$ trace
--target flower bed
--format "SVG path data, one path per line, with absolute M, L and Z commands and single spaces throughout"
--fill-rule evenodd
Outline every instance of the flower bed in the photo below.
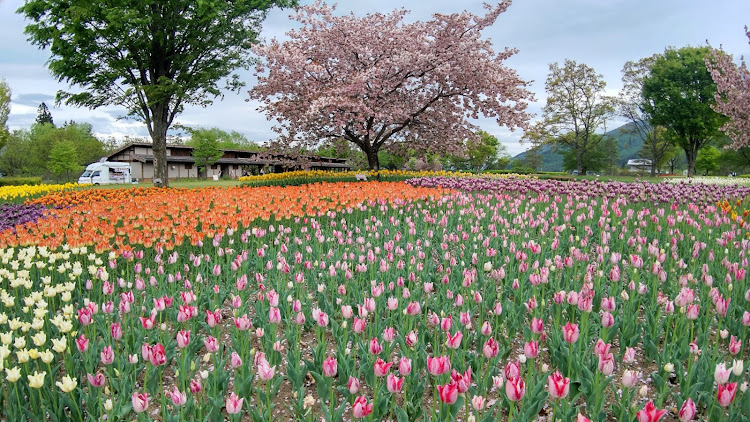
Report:
M 650 192 L 658 199 L 646 205 L 641 196 L 589 184 L 564 188 L 547 184 L 471 185 L 492 187 L 471 193 L 410 187 L 395 183 L 322 184 L 300 188 L 209 189 L 149 195 L 115 204 L 101 201 L 54 211 L 67 224 L 53 227 L 49 219 L 40 220 L 25 241 L 35 245 L 0 249 L 0 345 L 0 404 L 7 420 L 41 419 L 45 412 L 54 420 L 182 420 L 432 420 L 597 420 L 742 420 L 750 411 L 746 369 L 750 290 L 747 275 L 749 242 L 726 206 L 681 204 L 669 191 L 693 198 L 709 197 L 711 191 L 668 190 Z M 119 250 L 97 252 L 98 241 L 59 245 L 57 250 L 38 245 L 54 238 L 76 239 L 89 226 Z M 198 234 L 177 242 L 185 229 Z

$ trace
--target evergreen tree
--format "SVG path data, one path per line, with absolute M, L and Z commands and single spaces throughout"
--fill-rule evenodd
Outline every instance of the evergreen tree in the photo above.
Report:
M 46 104 L 47 103 L 42 102 L 39 106 L 37 110 L 38 114 L 36 120 L 36 124 L 50 124 L 54 126 L 53 118 Z

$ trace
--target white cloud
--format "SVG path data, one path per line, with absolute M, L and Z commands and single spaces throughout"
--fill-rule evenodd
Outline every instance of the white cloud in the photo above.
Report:
M 667 46 L 704 45 L 706 40 L 737 55 L 749 52 L 743 28 L 750 13 L 750 3 L 746 0 L 727 0 L 719 2 L 705 2 L 674 0 L 573 0 L 569 1 L 549 0 L 519 1 L 515 2 L 493 27 L 484 31 L 484 36 L 490 38 L 498 51 L 506 46 L 519 48 L 519 53 L 507 62 L 523 79 L 535 81 L 530 87 L 538 99 L 528 110 L 538 114 L 545 101 L 544 85 L 549 63 L 570 58 L 591 66 L 608 81 L 608 94 L 613 95 L 621 87 L 620 71 L 626 60 L 635 60 L 664 50 Z M 70 88 L 52 78 L 45 65 L 49 53 L 29 45 L 22 31 L 26 23 L 21 16 L 14 13 L 24 0 L 2 0 L 0 7 L 0 77 L 5 77 L 13 90 L 14 98 L 41 93 L 53 96 L 57 90 Z M 245 101 L 247 95 L 244 91 L 239 95 L 230 93 L 207 108 L 189 107 L 177 119 L 180 123 L 205 127 L 216 126 L 228 131 L 235 130 L 255 141 L 265 141 L 275 136 L 266 117 L 256 111 L 257 104 Z M 121 113 L 114 107 L 94 111 L 63 106 L 55 107 L 48 103 L 56 123 L 71 120 L 91 123 L 97 133 L 119 137 L 147 135 L 143 123 L 114 119 Z M 458 3 L 453 0 L 410 0 L 407 5 L 412 11 L 409 20 L 425 19 L 434 13 L 453 13 L 466 9 L 481 14 L 483 0 L 469 0 Z M 404 0 L 338 0 L 338 13 L 386 11 L 405 6 Z M 297 24 L 288 19 L 289 10 L 273 10 L 264 23 L 263 38 L 284 38 L 284 33 Z M 522 131 L 510 132 L 487 119 L 487 127 L 482 120 L 482 127 L 495 135 L 514 153 L 527 149 L 526 145 L 518 144 Z M 30 96 L 22 105 L 13 103 L 9 126 L 16 128 L 29 126 L 37 113 Z M 252 72 L 242 72 L 241 77 L 250 85 L 253 81 Z

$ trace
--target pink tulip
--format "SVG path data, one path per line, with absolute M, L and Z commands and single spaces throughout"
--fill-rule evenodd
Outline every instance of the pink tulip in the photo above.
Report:
M 728 383 L 724 384 L 722 383 L 718 384 L 717 391 L 717 398 L 719 405 L 723 407 L 727 407 L 731 404 L 734 399 L 737 389 L 738 384 L 736 382 L 732 383 Z
M 505 391 L 508 399 L 514 402 L 520 401 L 524 397 L 525 393 L 525 383 L 522 377 L 519 376 L 514 378 L 507 378 L 505 385 Z
M 379 355 L 382 351 L 382 347 L 377 339 L 378 338 L 373 338 L 370 342 L 369 350 L 372 355 Z
M 359 390 L 360 383 L 359 383 L 358 379 L 355 378 L 350 376 L 347 383 L 347 387 L 349 391 L 352 395 L 356 394 Z
M 265 381 L 271 380 L 274 377 L 275 373 L 276 366 L 271 367 L 268 362 L 264 360 L 258 366 L 258 374 L 261 379 Z
M 451 374 L 451 378 L 457 385 L 460 393 L 465 393 L 469 388 L 472 382 L 472 377 L 471 366 L 462 374 L 454 369 Z
M 559 371 L 557 371 L 548 377 L 548 390 L 550 398 L 554 400 L 563 398 L 567 397 L 569 393 L 570 383 L 570 379 L 563 377 Z
M 204 340 L 204 345 L 208 351 L 208 352 L 213 353 L 217 351 L 218 351 L 219 347 L 218 341 L 215 337 L 211 336 L 207 336 Z
M 399 372 L 402 376 L 406 376 L 407 375 L 411 372 L 412 368 L 412 360 L 408 358 L 402 356 L 399 362 Z
M 454 349 L 458 349 L 460 346 L 461 341 L 463 337 L 463 335 L 460 330 L 452 336 L 449 332 L 445 334 L 447 337 L 446 344 L 449 348 Z
M 337 373 L 337 361 L 335 357 L 329 356 L 324 360 L 323 365 L 323 371 L 324 375 L 330 377 L 334 377 Z
M 417 333 L 416 331 L 411 331 L 410 333 L 406 335 L 405 340 L 407 347 L 411 347 L 415 346 L 418 342 L 418 338 Z
M 112 347 L 113 346 L 106 346 L 104 348 L 100 354 L 100 359 L 102 364 L 105 365 L 109 365 L 113 363 L 114 359 L 114 353 Z
M 232 352 L 231 356 L 230 357 L 230 366 L 235 369 L 240 367 L 243 363 L 241 358 L 237 352 Z
M 171 400 L 175 406 L 182 406 L 186 404 L 187 400 L 187 396 L 185 392 L 180 392 L 176 385 L 171 392 L 167 391 L 166 394 Z
M 120 340 L 122 337 L 123 333 L 121 323 L 117 322 L 116 323 L 112 323 L 110 329 L 111 337 L 115 340 Z
M 199 380 L 193 379 L 192 380 L 191 378 L 189 387 L 192 394 L 198 394 L 202 390 L 202 386 Z
M 93 317 L 93 313 L 90 311 L 92 310 L 87 307 L 83 307 L 85 308 L 80 309 L 77 311 L 78 315 L 78 319 L 81 324 L 81 325 L 86 326 L 90 325 L 92 322 Z
M 493 358 L 498 355 L 499 351 L 499 345 L 493 338 L 489 338 L 483 347 L 483 353 L 486 358 L 489 359 Z
M 622 383 L 624 387 L 629 388 L 634 388 L 637 384 L 637 383 L 641 376 L 641 373 L 637 371 L 625 370 L 622 376 Z
M 605 343 L 600 337 L 594 347 L 594 354 L 597 356 L 605 355 L 609 353 L 609 350 L 611 346 L 611 344 Z
M 434 376 L 438 376 L 443 374 L 449 372 L 451 367 L 449 358 L 446 356 L 435 357 L 429 356 L 427 358 L 427 368 L 429 373 Z
M 480 331 L 483 335 L 487 336 L 491 335 L 492 331 L 492 328 L 490 323 L 488 322 L 490 321 L 484 321 L 484 322 L 481 327 Z
M 567 323 L 563 328 L 563 336 L 565 341 L 569 343 L 574 343 L 578 340 L 579 334 L 579 328 L 577 324 Z
M 181 330 L 177 333 L 176 337 L 177 345 L 178 349 L 182 349 L 188 346 L 190 342 L 190 334 L 191 334 L 190 330 Z
M 226 400 L 226 409 L 228 414 L 236 414 L 240 413 L 243 404 L 244 398 L 239 398 L 233 391 Z
M 520 364 L 516 361 L 511 361 L 506 365 L 504 373 L 506 379 L 516 378 L 520 377 Z
M 606 376 L 611 375 L 614 371 L 614 358 L 612 353 L 605 354 L 599 355 L 599 363 L 598 367 L 600 372 Z
M 373 365 L 375 374 L 378 377 L 383 377 L 387 375 L 391 366 L 394 364 L 391 362 L 386 363 L 385 361 L 380 358 L 379 357 Z
M 686 313 L 686 318 L 690 320 L 695 320 L 697 319 L 699 315 L 700 309 L 699 305 L 693 304 L 687 306 Z
M 208 326 L 212 328 L 216 326 L 221 320 L 221 311 L 222 310 L 218 309 L 214 311 L 213 312 L 206 309 L 206 319 Z
M 396 332 L 395 328 L 391 327 L 387 327 L 389 328 L 384 329 L 383 336 L 384 341 L 388 342 L 389 344 L 393 342 L 394 341 L 396 336 Z
M 646 405 L 644 409 L 638 411 L 636 415 L 638 422 L 656 422 L 660 420 L 668 411 L 664 409 L 657 409 L 654 404 L 653 401 L 649 401 Z
M 91 386 L 99 388 L 105 385 L 107 380 L 106 381 L 106 377 L 100 372 L 97 372 L 96 375 L 88 374 L 87 373 L 87 378 Z
M 535 341 L 529 341 L 531 342 L 527 342 L 524 346 L 524 355 L 525 355 L 527 359 L 533 359 L 537 357 L 538 355 L 538 343 Z
M 449 404 L 455 403 L 458 397 L 458 386 L 453 380 L 451 382 L 445 385 L 438 385 L 437 388 L 440 400 L 444 403 Z
M 139 317 L 140 320 L 144 329 L 149 330 L 153 328 L 155 321 L 155 314 L 154 314 L 147 318 L 145 317 Z
M 680 422 L 686 422 L 691 421 L 695 416 L 697 412 L 696 406 L 692 399 L 688 398 L 683 404 L 680 409 L 678 415 Z
M 452 315 L 442 319 L 440 323 L 441 329 L 446 332 L 450 330 L 452 326 Z
M 77 348 L 82 353 L 87 351 L 89 346 L 89 341 L 85 336 L 84 334 L 81 334 L 75 341 Z
M 623 355 L 623 362 L 626 363 L 634 363 L 635 361 L 635 356 L 636 352 L 634 348 L 626 347 L 626 349 Z
M 730 341 L 729 348 L 729 352 L 733 355 L 737 355 L 741 350 L 742 344 L 742 340 L 739 340 L 734 337 L 736 336 L 731 336 Z
M 166 364 L 166 357 L 165 350 L 162 344 L 158 343 L 151 347 L 150 359 L 149 359 L 153 366 L 160 366 Z
M 542 320 L 538 318 L 532 318 L 530 325 L 531 332 L 537 334 L 542 333 L 544 328 L 544 325 Z
M 392 393 L 396 393 L 401 391 L 403 387 L 404 378 L 399 378 L 392 373 L 390 373 L 386 379 L 386 383 L 388 391 Z
M 472 403 L 472 407 L 477 411 L 481 411 L 484 409 L 486 401 L 484 397 L 482 396 L 474 396 L 471 401 Z
M 365 330 L 366 326 L 366 319 L 360 319 L 356 317 L 354 317 L 354 322 L 352 326 L 354 332 L 360 334 L 358 333 L 362 333 Z
M 276 324 L 280 323 L 281 319 L 280 311 L 279 309 L 275 307 L 271 307 L 270 309 L 269 307 L 269 318 L 268 320 L 270 324 Z
M 721 363 L 716 365 L 715 369 L 714 378 L 717 384 L 723 384 L 727 383 L 731 375 L 731 368 L 727 369 L 725 363 Z
M 142 393 L 134 392 L 131 397 L 132 405 L 133 409 L 136 413 L 140 413 L 144 411 L 148 408 L 149 401 L 148 393 Z
M 369 415 L 372 411 L 373 407 L 372 403 L 368 404 L 366 399 L 364 395 L 363 395 L 356 398 L 353 405 L 353 417 L 358 419 L 363 418 Z
M 592 422 L 591 420 L 587 418 L 583 415 L 579 413 L 578 412 L 577 418 L 577 422 Z
M 602 320 L 602 326 L 606 328 L 612 327 L 614 324 L 614 318 L 613 316 L 610 312 L 606 311 L 602 314 L 601 318 Z

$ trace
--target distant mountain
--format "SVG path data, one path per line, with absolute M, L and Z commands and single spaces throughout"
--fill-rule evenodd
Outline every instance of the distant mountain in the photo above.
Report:
M 642 139 L 634 132 L 629 129 L 634 128 L 634 123 L 629 123 L 609 131 L 604 135 L 617 139 L 619 150 L 618 166 L 623 167 L 629 159 L 639 158 L 638 154 L 643 145 Z M 542 145 L 540 152 L 542 159 L 542 165 L 539 171 L 563 171 L 563 155 L 566 149 L 555 146 L 547 145 Z M 525 158 L 526 152 L 523 152 L 512 158 L 522 160 Z

